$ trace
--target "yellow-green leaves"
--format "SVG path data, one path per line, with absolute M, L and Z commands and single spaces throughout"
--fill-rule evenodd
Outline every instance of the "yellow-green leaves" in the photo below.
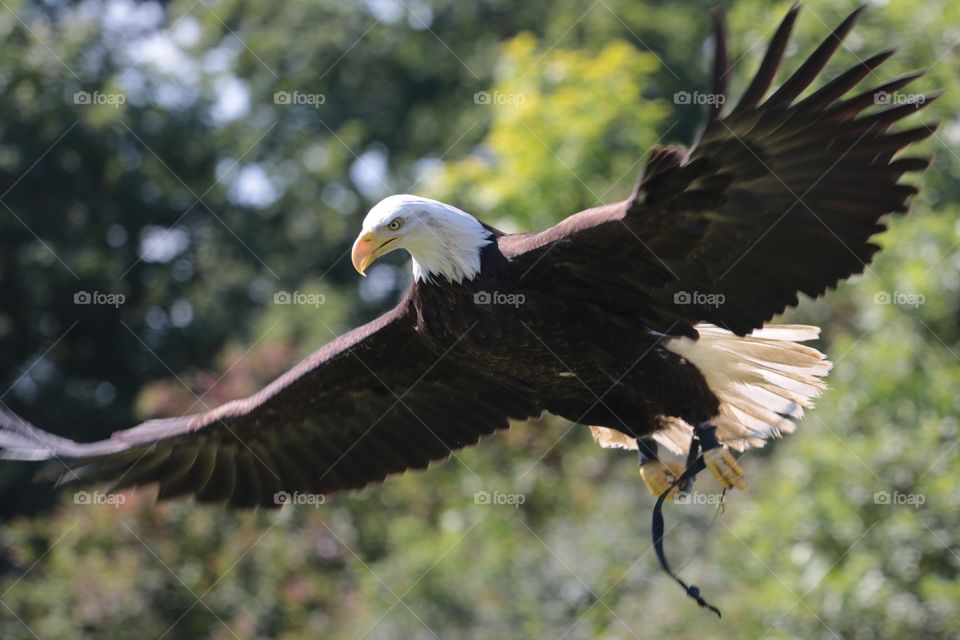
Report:
M 508 217 L 511 228 L 536 228 L 552 224 L 574 211 L 624 197 L 639 174 L 645 152 L 669 126 L 665 119 L 670 110 L 663 100 L 643 95 L 659 63 L 655 57 L 622 40 L 613 40 L 593 50 L 554 48 L 525 32 L 504 43 L 493 87 L 474 96 L 476 116 L 490 122 L 483 144 L 467 156 L 449 163 L 437 173 L 432 190 L 479 213 Z

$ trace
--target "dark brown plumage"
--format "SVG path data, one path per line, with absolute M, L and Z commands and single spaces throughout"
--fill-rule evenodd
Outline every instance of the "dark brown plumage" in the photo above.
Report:
M 694 426 L 718 415 L 721 400 L 696 365 L 665 345 L 678 336 L 698 337 L 697 323 L 709 322 L 744 336 L 798 301 L 798 293 L 817 296 L 863 268 L 879 248 L 868 240 L 884 229 L 883 214 L 904 212 L 916 188 L 898 182 L 905 173 L 923 171 L 928 158 L 894 157 L 902 148 L 933 133 L 933 125 L 890 132 L 890 126 L 930 101 L 866 112 L 881 92 L 897 91 L 920 74 L 907 75 L 849 98 L 842 99 L 891 54 L 872 56 L 801 99 L 854 24 L 860 9 L 845 20 L 785 83 L 768 96 L 799 9 L 793 8 L 779 28 L 755 77 L 729 114 L 719 105 L 711 109 L 704 133 L 690 151 L 676 146 L 652 148 L 641 181 L 628 200 L 578 213 L 540 233 L 507 235 L 491 230 L 493 241 L 482 249 L 480 274 L 462 282 L 416 282 L 395 310 L 331 342 L 257 394 L 198 415 L 150 421 L 99 442 L 79 444 L 40 430 L 0 410 L 0 445 L 4 458 L 63 461 L 64 479 L 111 483 L 116 487 L 158 483 L 160 498 L 189 495 L 234 506 L 274 506 L 278 491 L 323 493 L 359 488 L 410 468 L 421 468 L 497 430 L 548 411 L 578 422 L 611 428 L 635 438 L 655 434 L 676 418 Z M 724 24 L 717 18 L 714 92 L 726 96 L 727 69 Z M 523 296 L 519 305 L 478 304 L 478 293 Z M 722 297 L 722 306 L 679 295 L 691 291 Z

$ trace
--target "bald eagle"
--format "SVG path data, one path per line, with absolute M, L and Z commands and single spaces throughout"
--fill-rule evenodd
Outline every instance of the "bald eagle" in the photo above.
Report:
M 815 298 L 865 267 L 878 249 L 869 239 L 885 229 L 884 214 L 905 213 L 916 188 L 899 182 L 905 174 L 924 171 L 930 159 L 897 155 L 903 148 L 932 134 L 933 125 L 891 131 L 891 126 L 935 97 L 873 109 L 920 74 L 909 74 L 845 97 L 892 54 L 880 52 L 807 93 L 861 12 L 846 18 L 786 81 L 770 92 L 799 9 L 793 8 L 779 27 L 756 74 L 735 106 L 726 110 L 728 68 L 724 24 L 717 13 L 712 107 L 702 134 L 694 147 L 658 146 L 651 150 L 635 189 L 626 200 L 580 212 L 539 233 L 505 234 L 452 205 L 413 195 L 390 196 L 371 209 L 352 248 L 352 261 L 360 275 L 379 257 L 402 248 L 412 256 L 413 283 L 395 309 L 327 344 L 258 393 L 199 414 L 152 420 L 95 442 L 80 443 L 40 430 L 10 412 L 0 412 L 0 447 L 6 459 L 63 462 L 62 480 L 112 483 L 113 489 L 157 483 L 160 499 L 191 495 L 201 502 L 221 502 L 234 507 L 275 507 L 282 491 L 321 494 L 360 488 L 409 469 L 422 469 L 496 431 L 548 412 L 591 427 L 599 444 L 639 450 L 643 478 L 657 495 L 674 487 L 685 469 L 666 460 L 665 452 L 682 455 L 695 445 L 703 450 L 703 461 L 723 487 L 744 487 L 743 473 L 732 455 L 790 431 L 821 390 L 830 365 L 821 352 L 800 343 L 817 338 L 817 327 L 766 324 L 797 301 L 799 292 Z

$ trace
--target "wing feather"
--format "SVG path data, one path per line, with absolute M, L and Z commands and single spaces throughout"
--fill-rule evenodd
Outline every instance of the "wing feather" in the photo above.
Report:
M 552 281 L 563 290 L 598 289 L 590 273 L 600 271 L 635 292 L 608 304 L 599 292 L 585 294 L 587 302 L 603 305 L 608 311 L 642 319 L 651 329 L 677 335 L 695 335 L 694 325 L 709 321 L 743 336 L 798 302 L 798 292 L 817 297 L 849 276 L 862 272 L 878 248 L 869 238 L 886 229 L 882 216 L 907 212 L 916 187 L 898 182 L 903 176 L 926 169 L 929 158 L 896 156 L 905 148 L 930 136 L 937 126 L 929 123 L 895 131 L 894 125 L 935 101 L 938 93 L 914 95 L 908 104 L 883 105 L 884 99 L 920 76 L 920 72 L 907 74 L 843 99 L 894 53 L 892 49 L 870 56 L 801 98 L 821 74 L 862 12 L 862 7 L 850 14 L 777 89 L 773 86 L 800 8 L 795 4 L 779 26 L 752 81 L 729 115 L 713 107 L 700 141 L 687 153 L 674 146 L 653 148 L 642 179 L 628 201 L 580 212 L 542 233 L 500 237 L 499 245 L 527 287 L 547 287 Z M 726 97 L 728 67 L 722 14 L 717 12 L 713 90 Z
M 58 473 L 64 481 L 110 482 L 115 489 L 157 483 L 160 500 L 193 495 L 200 502 L 224 502 L 234 507 L 279 506 L 273 498 L 280 491 L 325 494 L 340 490 L 358 489 L 410 468 L 422 469 L 491 433 L 509 426 L 509 418 L 524 419 L 541 414 L 539 402 L 449 358 L 439 358 L 420 339 L 415 330 L 409 297 L 395 310 L 325 346 L 258 393 L 198 415 L 149 421 L 95 443 L 77 443 L 43 431 L 0 409 L 0 457 L 31 460 L 58 459 L 67 467 Z

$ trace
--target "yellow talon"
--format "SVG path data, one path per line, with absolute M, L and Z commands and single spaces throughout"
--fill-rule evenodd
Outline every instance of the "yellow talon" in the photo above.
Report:
M 744 479 L 744 473 L 729 450 L 722 447 L 709 450 L 704 453 L 704 461 L 706 465 L 721 486 L 727 488 L 746 489 L 746 483 Z
M 670 487 L 683 472 L 683 466 L 673 463 L 665 463 L 656 459 L 646 461 L 640 465 L 640 473 L 649 491 L 655 496 L 659 496 Z M 667 497 L 673 497 L 680 487 L 675 487 Z

